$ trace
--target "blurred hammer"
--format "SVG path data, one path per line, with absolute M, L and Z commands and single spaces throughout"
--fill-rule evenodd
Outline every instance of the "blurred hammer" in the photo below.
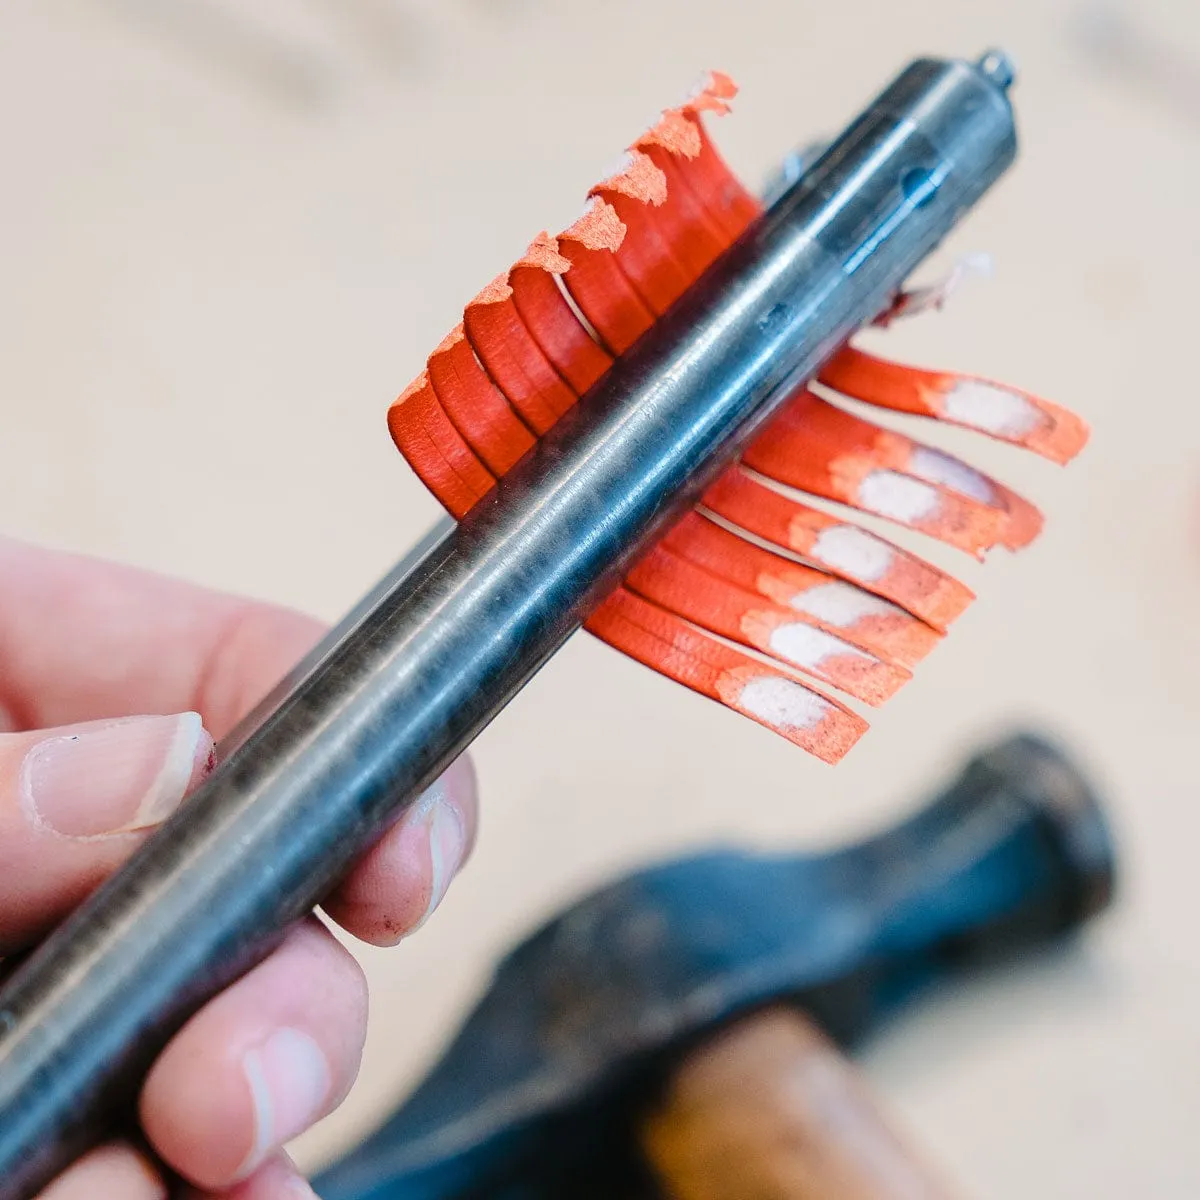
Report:
M 587 897 L 521 944 L 500 964 L 490 989 L 426 1080 L 378 1131 L 314 1182 L 323 1200 L 650 1200 L 945 1200 L 951 1192 L 890 1127 L 837 1047 L 853 1045 L 913 994 L 962 968 L 1061 938 L 1109 903 L 1115 868 L 1106 822 L 1090 787 L 1061 753 L 1034 736 L 1017 736 L 973 757 L 954 783 L 904 823 L 853 846 L 820 856 L 764 856 L 722 851 L 653 866 Z

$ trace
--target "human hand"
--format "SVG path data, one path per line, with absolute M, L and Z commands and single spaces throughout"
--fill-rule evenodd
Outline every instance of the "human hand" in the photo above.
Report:
M 16 954 L 36 943 L 116 868 L 209 772 L 213 745 L 311 647 L 322 631 L 316 622 L 291 612 L 210 592 L 142 572 L 0 539 L 0 957 Z M 355 1079 L 365 1035 L 367 1000 L 364 977 L 353 958 L 314 917 L 292 931 L 278 950 L 194 1017 L 170 1043 L 144 1082 L 139 1109 L 144 1137 L 163 1162 L 194 1186 L 190 1200 L 295 1200 L 312 1195 L 280 1147 L 337 1107 Z M 417 928 L 436 906 L 473 845 L 477 815 L 473 771 L 464 758 L 370 851 L 322 907 L 342 928 L 375 945 L 390 945 Z M 88 1155 L 51 1185 L 39 1200 L 165 1200 L 168 1185 L 148 1159 L 128 1145 L 110 1145 Z

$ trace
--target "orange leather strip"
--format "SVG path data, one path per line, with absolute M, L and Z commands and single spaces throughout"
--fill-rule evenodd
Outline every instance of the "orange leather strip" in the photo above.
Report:
M 681 166 L 691 188 L 704 204 L 706 211 L 724 230 L 728 239 L 733 242 L 762 211 L 762 205 L 741 183 L 727 166 L 698 118 L 693 118 L 700 135 L 700 150 L 696 157 Z
M 923 415 L 982 432 L 997 439 L 1024 447 L 1062 465 L 1077 455 L 1089 438 L 1088 426 L 1076 414 L 1029 393 L 974 376 L 924 370 L 880 358 L 847 346 L 820 371 L 820 382 L 845 395 L 884 408 Z
M 560 376 L 525 325 L 513 300 L 513 291 L 504 276 L 495 279 L 467 305 L 464 314 L 464 325 L 471 345 L 493 381 L 532 431 L 541 437 L 577 401 L 577 395 Z
M 901 608 L 821 572 L 754 545 L 696 513 L 689 514 L 662 540 L 662 546 L 688 561 L 746 591 L 768 599 L 797 620 L 803 620 L 887 661 L 911 668 L 931 651 L 940 640 L 939 632 Z
M 762 211 L 761 203 L 743 185 L 723 160 L 704 127 L 703 113 L 723 115 L 729 112 L 729 101 L 737 94 L 737 86 L 729 76 L 719 72 L 710 72 L 683 105 L 671 110 L 691 124 L 698 147 L 695 153 L 680 161 L 680 166 L 692 191 L 700 200 L 712 220 L 723 229 L 729 242 L 735 240 Z
M 702 503 L 705 508 L 756 537 L 804 557 L 824 569 L 898 605 L 939 630 L 945 630 L 972 602 L 975 594 L 959 580 L 892 543 L 857 526 L 785 496 L 759 482 L 737 466 L 727 470 L 705 494 Z
M 587 628 L 615 648 L 696 692 L 725 704 L 778 733 L 830 764 L 839 761 L 867 729 L 866 722 L 848 709 L 785 672 L 774 669 L 726 645 L 623 588 L 618 588 L 587 621 Z
M 951 456 L 874 425 L 826 402 L 805 389 L 789 400 L 742 456 L 746 465 L 773 480 L 896 521 L 978 556 L 998 543 L 1013 549 L 1026 545 L 1041 530 L 1042 518 L 1036 508 L 999 484 Z
M 524 323 L 554 367 L 578 395 L 582 396 L 611 367 L 613 359 L 589 334 L 564 296 L 557 281 L 571 266 L 571 262 L 559 252 L 557 241 L 544 232 L 533 243 L 510 273 L 509 280 L 517 310 Z
M 641 299 L 654 314 L 661 316 L 687 288 L 695 277 L 673 254 L 668 236 L 661 227 L 661 209 L 667 198 L 667 178 L 641 151 L 631 151 L 619 171 L 596 185 L 589 194 L 600 197 L 613 208 L 626 230 L 624 239 L 615 253 L 618 265 Z
M 654 322 L 654 315 L 621 270 L 615 255 L 626 235 L 626 230 L 612 206 L 595 197 L 583 217 L 558 236 L 558 247 L 571 266 L 563 279 L 574 301 L 610 351 L 616 354 L 624 353 Z
M 463 439 L 438 402 L 427 374 L 423 373 L 391 405 L 388 415 L 388 425 L 395 444 L 420 478 L 452 515 L 458 520 L 495 485 L 496 480 Z
M 659 229 L 668 240 L 670 250 L 692 280 L 698 277 L 730 243 L 730 239 L 718 221 L 708 213 L 702 200 L 693 190 L 681 160 L 685 163 L 699 152 L 700 143 L 696 127 L 678 112 L 667 112 L 655 127 L 642 136 L 635 145 L 662 173 L 667 182 L 666 197 L 659 215 Z
M 757 649 L 772 658 L 834 686 L 876 707 L 886 701 L 912 676 L 907 669 L 885 661 L 827 631 L 802 615 L 765 601 L 761 594 L 747 591 L 677 555 L 661 544 L 645 556 L 627 575 L 624 586 L 644 598 L 710 632 Z
M 460 323 L 443 341 L 428 359 L 427 373 L 437 397 L 450 419 L 488 469 L 497 477 L 504 475 L 536 442 L 528 428 L 519 418 L 506 398 L 494 385 L 476 358 Z

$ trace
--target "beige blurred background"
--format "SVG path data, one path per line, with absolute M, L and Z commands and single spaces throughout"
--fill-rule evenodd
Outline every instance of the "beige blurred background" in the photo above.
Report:
M 745 93 L 718 135 L 732 162 L 756 183 L 791 145 L 836 129 L 908 58 L 921 51 L 973 55 L 998 42 L 1019 59 L 1020 167 L 953 240 L 948 252 L 991 251 L 998 275 L 968 289 L 947 311 L 887 335 L 895 354 L 997 375 L 1080 409 L 1096 428 L 1093 446 L 1068 474 L 991 445 L 970 453 L 1044 504 L 1049 532 L 1028 554 L 960 568 L 982 598 L 846 764 L 831 772 L 775 737 L 577 637 L 477 744 L 486 816 L 475 860 L 427 930 L 394 952 L 360 951 L 374 984 L 372 1031 L 361 1082 L 343 1109 L 299 1147 L 312 1166 L 362 1132 L 414 1079 L 482 985 L 494 954 L 557 905 L 634 863 L 722 838 L 762 845 L 828 845 L 895 817 L 982 739 L 1018 721 L 1044 722 L 1065 737 L 1109 791 L 1126 869 L 1119 909 L 1076 949 L 941 993 L 873 1042 L 864 1064 L 898 1115 L 973 1197 L 1195 1197 L 1200 1195 L 1200 946 L 1196 945 L 1200 635 L 1200 417 L 1195 376 L 1200 164 L 1200 8 L 1171 0 L 1104 9 L 1057 0 L 794 0 L 254 0 L 10 0 L 0 7 L 0 518 L 6 533 L 129 561 L 335 618 L 422 533 L 437 511 L 388 442 L 383 411 L 477 288 L 514 258 L 537 229 L 565 224 L 602 166 L 708 65 L 732 71 Z

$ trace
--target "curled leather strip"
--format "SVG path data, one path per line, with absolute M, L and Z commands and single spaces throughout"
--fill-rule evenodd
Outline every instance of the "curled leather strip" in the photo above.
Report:
M 464 314 L 464 324 L 470 344 L 492 380 L 508 399 L 527 426 L 538 436 L 545 434 L 574 404 L 578 397 L 553 366 L 523 321 L 513 298 L 513 290 L 505 276 L 495 279 L 467 305 Z
M 1023 547 L 1041 531 L 1042 517 L 1036 508 L 1008 489 L 954 457 L 866 421 L 832 405 L 805 388 L 789 399 L 743 454 L 743 463 L 771 480 L 890 520 L 917 530 L 979 557 L 997 544 L 1013 549 Z
M 848 397 L 891 410 L 917 414 L 972 429 L 1032 451 L 1059 464 L 1066 464 L 1082 450 L 1090 431 L 1075 413 L 1020 390 L 975 376 L 925 370 L 889 361 L 849 346 L 833 358 L 820 372 L 820 382 Z
M 576 315 L 567 300 L 560 279 L 573 265 L 559 250 L 557 240 L 543 232 L 533 243 L 508 275 L 518 313 L 548 359 L 576 393 L 581 396 L 606 373 L 613 361 L 612 356 L 598 344 Z
M 517 415 L 505 396 L 494 385 L 477 359 L 460 324 L 443 341 L 427 360 L 427 375 L 437 397 L 450 420 L 489 470 L 498 477 L 506 473 L 535 443 L 535 437 Z
M 585 628 L 615 648 L 694 691 L 718 701 L 774 731 L 828 763 L 839 762 L 867 728 L 865 721 L 847 708 L 783 670 L 773 668 L 721 642 L 670 613 L 619 587 L 590 617 Z
M 688 515 L 643 558 L 585 626 L 621 652 L 773 729 L 829 763 L 839 759 L 867 727 L 860 717 L 803 680 L 804 673 L 872 705 L 890 698 L 974 596 L 952 576 L 881 536 L 807 502 L 813 496 L 891 519 L 981 557 L 991 546 L 1023 547 L 1042 527 L 1038 510 L 1004 486 L 951 456 L 856 416 L 801 388 L 705 495 L 697 512 Z M 713 147 L 702 116 L 726 112 L 736 90 L 727 76 L 714 73 L 635 142 L 619 169 L 592 189 L 584 215 L 556 237 L 541 233 L 518 261 L 467 305 L 463 319 L 388 413 L 393 439 L 418 474 L 455 518 L 462 516 L 579 400 L 762 210 Z M 818 386 L 868 404 L 971 427 L 1064 463 L 1087 439 L 1086 425 L 1065 409 L 987 380 L 906 367 L 846 346 L 821 372 Z
M 703 507 L 747 533 L 781 549 L 803 556 L 808 562 L 870 594 L 887 599 L 942 632 L 969 606 L 975 594 L 956 578 L 880 536 L 780 493 L 750 476 L 740 465 L 726 471 L 702 498 Z
M 558 248 L 571 265 L 564 277 L 564 283 L 572 298 L 607 348 L 614 354 L 622 354 L 654 324 L 654 315 L 618 265 L 616 255 L 627 232 L 612 206 L 595 196 L 583 216 L 558 236 Z
M 788 610 L 674 553 L 670 541 L 653 549 L 626 575 L 625 586 L 645 599 L 710 632 L 758 650 L 775 661 L 813 676 L 873 706 L 884 703 L 912 676 L 908 670 L 893 661 L 888 661 L 842 638 L 802 612 Z
M 456 519 L 465 515 L 495 484 L 495 478 L 486 468 L 449 419 L 437 399 L 427 373 L 422 373 L 389 408 L 388 425 L 394 441 L 417 474 Z
M 665 536 L 661 545 L 690 562 L 730 582 L 738 588 L 763 597 L 791 615 L 791 619 L 806 622 L 875 655 L 889 663 L 910 668 L 926 656 L 940 640 L 941 633 L 900 607 L 829 574 L 749 543 L 697 513 L 691 513 Z

